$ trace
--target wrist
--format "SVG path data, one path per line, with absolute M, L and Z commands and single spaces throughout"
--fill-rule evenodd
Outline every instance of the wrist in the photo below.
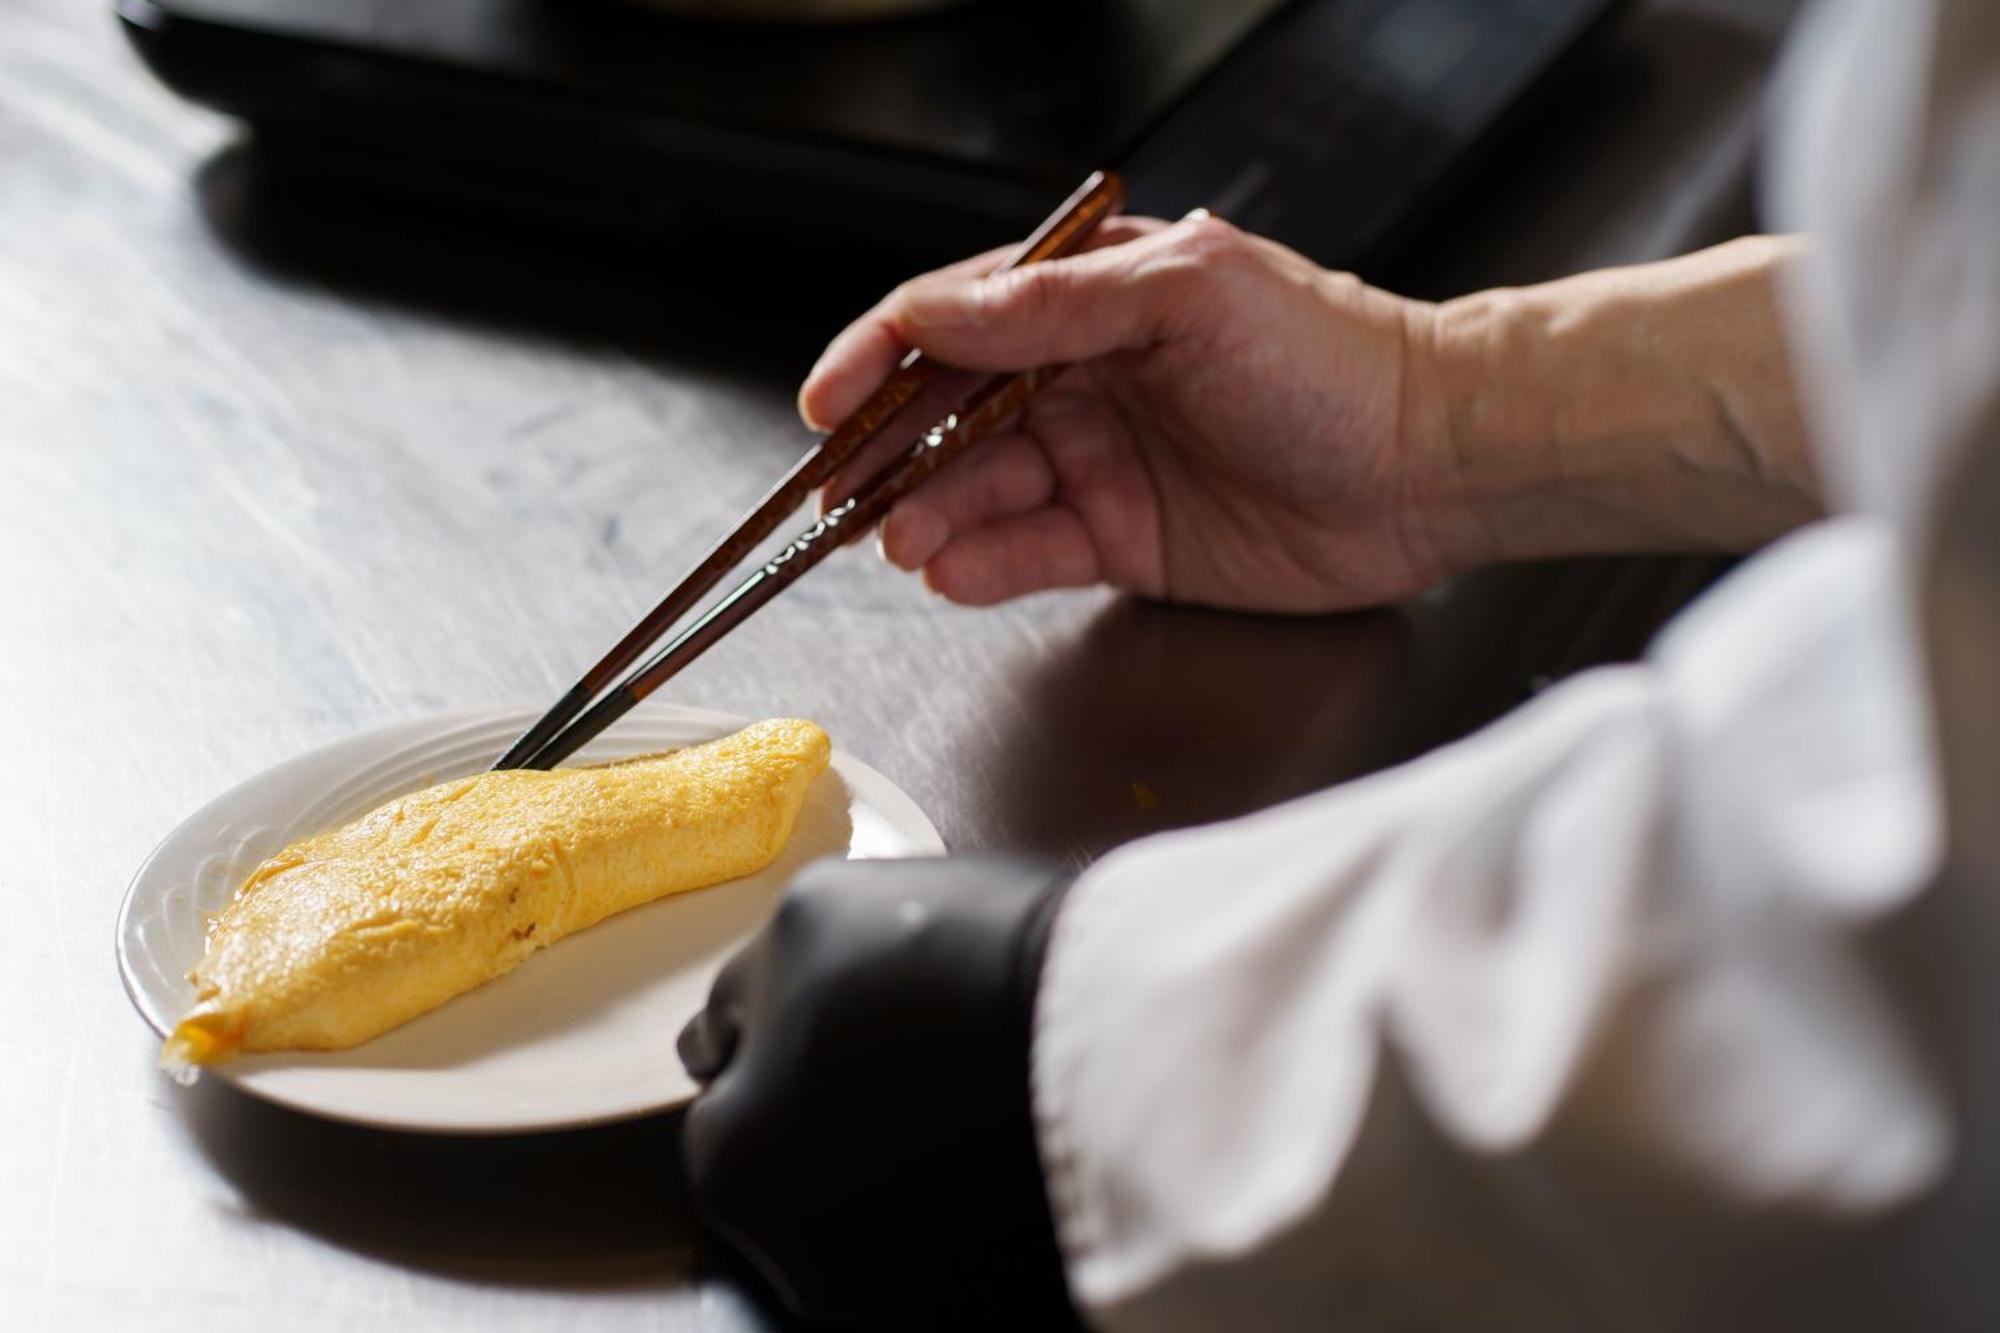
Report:
M 1788 364 L 1775 296 L 1776 272 L 1796 247 L 1789 241 L 1755 238 L 1659 264 L 1594 273 L 1534 287 L 1478 293 L 1435 308 L 1417 348 L 1411 416 L 1431 438 L 1428 455 L 1445 461 L 1437 499 L 1460 538 L 1464 563 L 1615 551 L 1752 548 L 1819 513 L 1818 491 Z
M 1502 434 L 1489 422 L 1474 429 L 1477 417 L 1493 407 L 1478 400 L 1484 378 L 1479 366 L 1480 352 L 1451 305 L 1409 300 L 1401 308 L 1403 350 L 1397 437 L 1398 455 L 1404 460 L 1410 511 L 1422 534 L 1406 537 L 1406 544 L 1419 545 L 1429 566 L 1442 578 L 1501 559 L 1493 526 L 1494 506 L 1480 493 L 1494 483 L 1490 467 L 1478 465 L 1465 455 L 1469 443 Z

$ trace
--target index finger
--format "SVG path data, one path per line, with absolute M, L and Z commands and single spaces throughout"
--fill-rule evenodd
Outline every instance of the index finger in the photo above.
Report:
M 835 337 L 807 375 L 798 395 L 798 413 L 814 429 L 828 430 L 853 411 L 889 376 L 910 349 L 891 326 L 888 314 L 895 297 L 893 290 Z M 1079 249 L 1079 253 L 1126 243 L 1167 225 L 1152 218 L 1122 217 L 1105 220 Z M 993 272 L 1017 247 L 1009 244 L 935 270 L 938 275 L 971 278 Z

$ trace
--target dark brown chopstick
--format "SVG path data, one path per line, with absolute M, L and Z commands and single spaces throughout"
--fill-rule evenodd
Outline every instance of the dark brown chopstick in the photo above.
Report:
M 869 530 L 900 500 L 946 463 L 1009 421 L 1062 367 L 1047 367 L 988 380 L 965 404 L 923 434 L 899 463 L 884 471 L 876 483 L 826 513 L 690 625 L 635 672 L 539 749 L 527 766 L 548 767 L 561 762 L 706 651 L 740 623 L 840 547 Z
M 500 757 L 493 768 L 545 767 L 560 761 L 654 687 L 649 684 L 558 754 L 552 743 L 574 719 L 589 722 L 637 682 L 636 676 L 586 714 L 591 702 L 791 514 L 936 377 L 937 365 L 913 351 L 869 398 L 808 451 L 740 523 L 701 560 L 667 596 L 578 681 Z M 1095 172 L 999 266 L 999 270 L 1073 253 L 1099 224 L 1123 207 L 1124 189 L 1115 173 Z M 653 659 L 647 670 L 748 592 L 759 576 L 754 576 Z M 834 531 L 822 526 L 837 513 L 855 511 L 852 497 L 807 533 Z M 715 637 L 749 613 L 747 609 L 727 622 Z M 788 584 L 792 575 L 778 582 L 773 591 Z M 797 573 L 817 562 L 816 555 Z M 714 640 L 704 640 L 696 655 Z M 768 593 L 749 607 L 761 606 Z

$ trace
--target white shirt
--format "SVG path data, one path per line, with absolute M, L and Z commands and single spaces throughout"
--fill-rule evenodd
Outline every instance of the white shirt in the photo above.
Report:
M 1877 1327 L 1892 1313 L 1931 1326 L 1992 1324 L 2000 1290 L 1981 1259 L 2000 1192 L 1986 1165 L 1984 1035 L 1979 977 L 2000 970 L 1975 885 L 1948 877 L 1943 795 L 2000 789 L 2000 706 L 1981 706 L 1984 679 L 2000 694 L 2000 541 L 1942 508 L 2000 448 L 2000 4 L 1992 0 L 1835 0 L 1811 17 L 1788 68 L 1772 193 L 1782 217 L 1818 237 L 1791 311 L 1824 464 L 1846 513 L 1775 544 L 1682 614 L 1640 663 L 1575 677 L 1478 735 L 1401 768 L 1227 824 L 1149 839 L 1111 855 L 1080 878 L 1058 917 L 1037 1007 L 1033 1075 L 1038 1132 L 1073 1291 L 1093 1320 L 1112 1330 L 1252 1328 Z M 1948 742 L 1992 711 L 1994 746 L 1945 743 L 1941 784 L 1932 709 Z M 1953 868 L 1978 857 L 1961 817 L 1948 844 Z

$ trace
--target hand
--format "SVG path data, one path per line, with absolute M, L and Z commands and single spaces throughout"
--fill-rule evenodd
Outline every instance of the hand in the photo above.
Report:
M 995 858 L 819 862 L 797 877 L 771 923 L 723 970 L 705 1010 L 680 1034 L 681 1059 L 705 1088 L 686 1114 L 684 1147 L 693 1197 L 715 1228 L 761 1269 L 793 1310 L 817 1322 L 878 1328 L 1058 1328 L 1075 1326 L 1041 1177 L 1028 1092 L 1029 1022 L 1049 918 L 1067 876 L 1044 865 Z
M 1044 588 L 1104 583 L 1161 598 L 1280 611 L 1309 611 L 1381 602 L 1426 586 L 1461 564 L 1451 512 L 1431 483 L 1445 471 L 1434 440 L 1412 434 L 1404 409 L 1411 341 L 1427 326 L 1428 307 L 1383 293 L 1212 218 L 1171 224 L 1128 218 L 1105 225 L 1089 253 L 988 278 L 989 256 L 905 284 L 834 341 L 801 391 L 807 421 L 826 426 L 853 409 L 911 344 L 953 366 L 993 371 L 1069 362 L 1076 367 L 1038 396 L 1015 431 L 986 441 L 896 508 L 880 532 L 884 555 L 953 600 L 984 605 Z M 829 492 L 834 501 L 882 460 L 867 454 Z
M 984 605 L 1046 588 L 1102 583 L 1156 597 L 1257 610 L 1309 612 L 1391 601 L 1480 563 L 1611 551 L 1748 549 L 1818 515 L 1820 500 L 1778 319 L 1775 276 L 1799 249 L 1792 240 L 1752 238 L 1675 260 L 1430 305 L 1386 294 L 1211 218 L 1171 224 L 1132 218 L 1107 223 L 1084 254 L 988 277 L 990 255 L 906 283 L 834 340 L 801 389 L 801 413 L 821 427 L 851 411 L 911 345 L 950 365 L 991 372 L 1062 363 L 1074 367 L 1036 399 L 1015 430 L 982 443 L 893 510 L 879 534 L 884 555 L 953 600 Z M 828 491 L 834 503 L 907 440 L 891 436 L 856 460 Z

